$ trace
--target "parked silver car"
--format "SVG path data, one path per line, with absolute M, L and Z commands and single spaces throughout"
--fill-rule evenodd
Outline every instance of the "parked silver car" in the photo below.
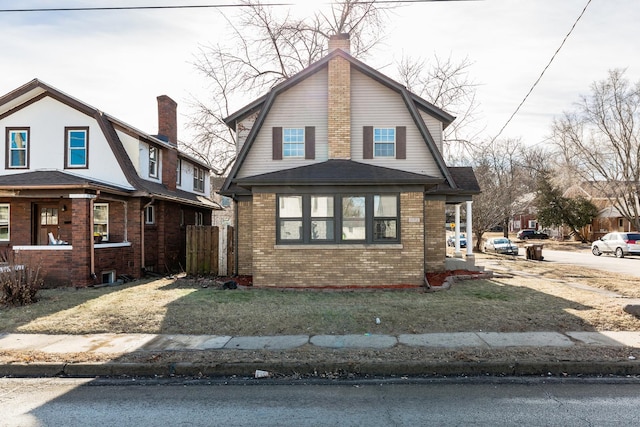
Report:
M 613 253 L 617 258 L 621 258 L 627 255 L 640 255 L 640 233 L 630 232 L 613 232 L 605 235 L 592 243 L 591 248 L 593 255 L 599 256 L 603 253 Z
M 501 254 L 518 255 L 518 247 L 516 244 L 512 243 L 510 239 L 502 237 L 496 237 L 487 239 L 484 244 L 484 252 L 493 252 Z

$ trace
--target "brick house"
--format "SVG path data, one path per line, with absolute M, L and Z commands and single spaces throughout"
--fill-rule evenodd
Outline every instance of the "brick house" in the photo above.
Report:
M 347 34 L 330 38 L 328 55 L 301 72 L 271 89 L 268 93 L 227 118 L 225 123 L 236 132 L 239 150 L 237 160 L 220 193 L 232 197 L 237 207 L 236 266 L 238 275 L 252 275 L 255 286 L 369 286 L 393 284 L 423 284 L 425 272 L 445 270 L 446 252 L 444 222 L 446 204 L 466 203 L 470 209 L 472 195 L 480 192 L 472 168 L 447 168 L 441 153 L 443 129 L 454 120 L 452 116 L 406 90 L 406 88 L 351 56 Z
M 158 135 L 146 134 L 38 80 L 34 80 L 0 98 L 0 125 L 5 139 L 0 176 L 0 244 L 13 251 L 18 262 L 42 263 L 47 286 L 84 286 L 115 281 L 120 276 L 139 278 L 146 271 L 165 272 L 178 270 L 185 265 L 185 226 L 189 224 L 211 225 L 211 211 L 220 207 L 210 199 L 209 167 L 179 151 L 177 147 L 176 103 L 165 95 L 158 97 Z
M 583 197 L 590 201 L 598 208 L 598 215 L 593 219 L 592 223 L 583 229 L 584 236 L 588 236 L 589 240 L 594 241 L 608 233 L 613 232 L 626 232 L 637 231 L 632 222 L 625 218 L 609 195 L 617 193 L 617 189 L 625 187 L 615 182 L 604 182 L 584 181 L 569 187 L 562 196 L 572 198 Z

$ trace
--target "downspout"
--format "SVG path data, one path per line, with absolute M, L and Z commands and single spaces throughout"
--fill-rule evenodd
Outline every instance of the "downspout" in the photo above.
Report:
M 141 264 L 142 264 L 141 268 L 144 272 L 146 270 L 145 259 L 145 231 L 144 233 L 145 225 L 145 214 L 146 208 L 153 204 L 155 199 L 153 195 L 150 201 L 144 205 L 141 211 Z
M 239 230 L 238 223 L 239 219 L 238 208 L 239 206 L 234 193 L 233 198 L 235 203 L 234 212 L 234 237 L 233 235 L 234 241 L 234 270 L 233 272 L 236 277 L 238 274 L 238 263 L 239 257 L 238 255 L 239 251 L 238 244 L 239 240 L 238 236 Z

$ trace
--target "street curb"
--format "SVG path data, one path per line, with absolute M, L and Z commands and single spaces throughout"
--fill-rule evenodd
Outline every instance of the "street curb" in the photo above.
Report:
M 256 371 L 267 371 L 270 377 L 295 376 L 331 376 L 337 378 L 349 376 L 481 376 L 593 376 L 603 375 L 630 376 L 640 375 L 640 361 L 610 362 L 573 362 L 569 361 L 555 362 L 520 361 L 522 362 L 482 362 L 478 363 L 460 362 L 448 363 L 406 362 L 396 363 L 392 362 L 334 363 L 330 362 L 313 364 L 297 363 L 264 363 L 260 362 L 215 364 L 211 365 L 187 363 L 153 364 L 139 363 L 74 363 L 70 364 L 52 363 L 21 363 L 0 365 L 0 377 L 68 377 L 79 378 L 102 377 L 167 377 L 176 376 L 221 377 L 232 376 L 253 377 Z

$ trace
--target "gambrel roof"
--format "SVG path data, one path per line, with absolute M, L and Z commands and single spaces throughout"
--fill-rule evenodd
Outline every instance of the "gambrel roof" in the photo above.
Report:
M 131 187 L 119 187 L 64 171 L 51 170 L 26 172 L 0 177 L 0 189 L 27 188 L 51 188 L 58 186 L 87 188 L 109 190 L 131 195 L 155 198 L 208 207 L 214 209 L 222 209 L 219 205 L 206 197 L 180 190 L 170 190 L 165 185 L 145 180 L 139 176 L 115 129 L 120 129 L 136 136 L 141 140 L 165 149 L 178 151 L 178 157 L 183 158 L 205 169 L 210 170 L 209 166 L 198 160 L 179 152 L 175 146 L 155 136 L 141 131 L 37 79 L 35 79 L 0 98 L 0 120 L 44 98 L 49 97 L 95 119 L 128 182 Z
M 336 57 L 341 57 L 348 61 L 353 68 L 370 78 L 393 90 L 400 95 L 410 115 L 444 179 L 422 176 L 423 180 L 440 179 L 442 189 L 456 192 L 461 189 L 457 180 L 446 165 L 441 153 L 419 112 L 423 112 L 437 119 L 446 128 L 455 118 L 422 98 L 408 91 L 406 87 L 351 56 L 340 49 L 335 49 L 323 58 L 287 80 L 275 86 L 265 95 L 259 98 L 225 119 L 225 123 L 231 128 L 235 130 L 237 123 L 258 111 L 258 115 L 239 153 L 235 163 L 220 193 L 231 195 L 236 193 L 237 185 L 247 184 L 251 178 L 236 179 L 236 177 L 277 97 L 284 92 L 328 66 L 329 61 Z M 355 177 L 349 178 L 343 175 L 343 179 L 357 180 L 357 172 L 371 169 L 362 168 L 352 169 L 344 172 Z M 475 194 L 480 191 L 474 178 L 475 185 L 464 189 L 470 194 Z M 283 177 L 287 174 L 283 171 L 269 174 L 265 177 Z M 318 168 L 311 169 L 314 165 L 304 167 L 306 171 L 314 171 Z M 350 161 L 352 165 L 363 163 Z M 291 177 L 295 177 L 295 172 L 290 172 Z M 331 164 L 326 167 L 331 169 Z

